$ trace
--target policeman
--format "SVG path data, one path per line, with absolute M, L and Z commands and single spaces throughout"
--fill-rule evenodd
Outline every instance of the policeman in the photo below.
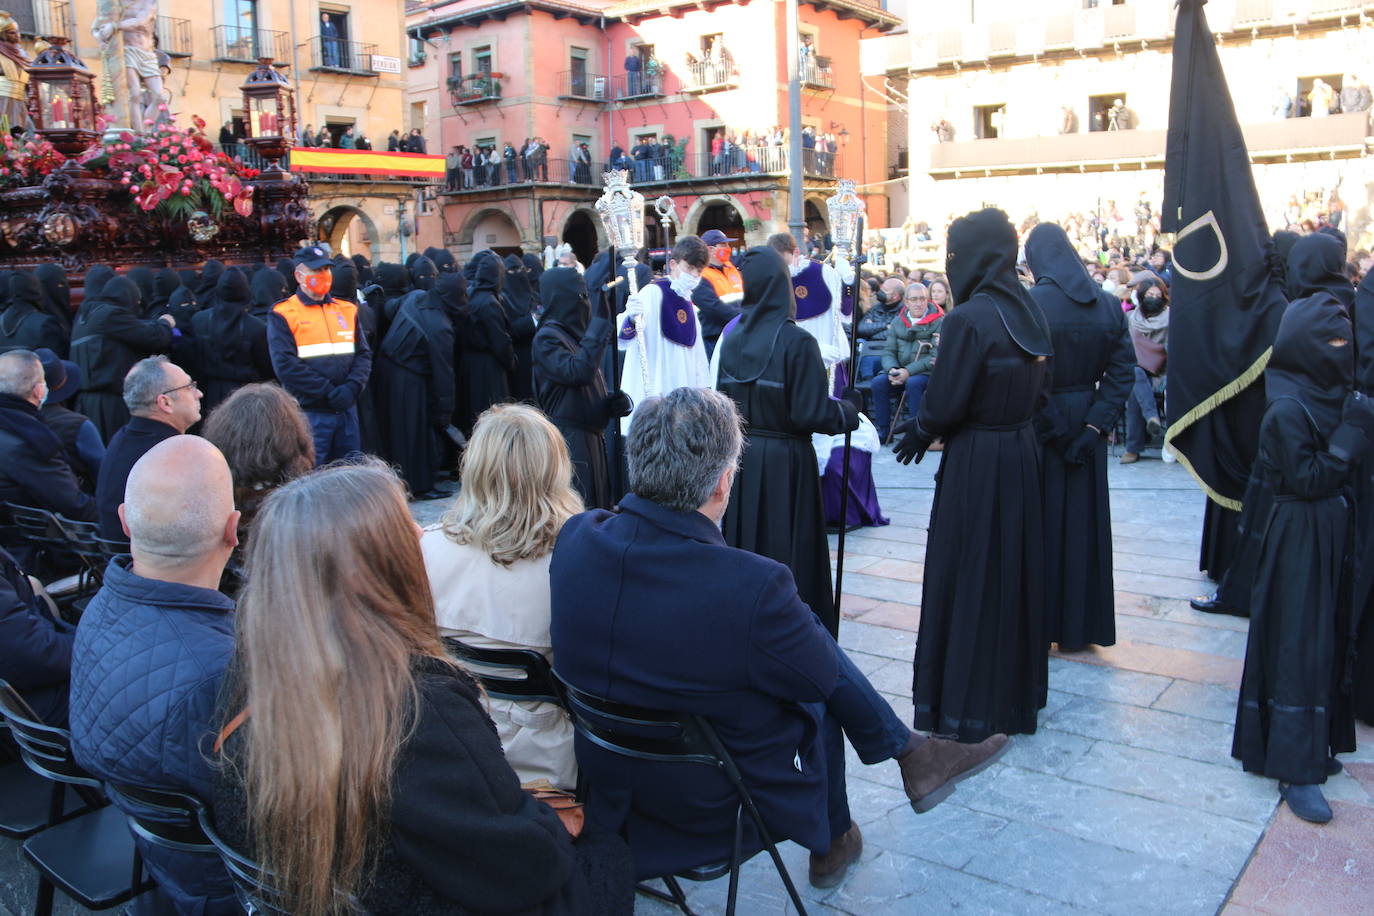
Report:
M 312 427 L 317 466 L 360 451 L 360 437 L 356 402 L 369 379 L 372 357 L 364 334 L 359 333 L 356 302 L 330 296 L 332 278 L 330 253 L 324 245 L 314 244 L 301 248 L 293 258 L 294 276 L 299 286 L 295 294 L 275 305 L 270 313 L 268 333 L 271 361 L 279 383 L 299 401 Z

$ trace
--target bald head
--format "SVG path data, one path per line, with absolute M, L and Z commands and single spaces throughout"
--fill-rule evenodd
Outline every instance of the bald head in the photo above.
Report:
M 900 277 L 890 277 L 882 282 L 880 288 L 886 301 L 890 304 L 897 304 L 901 302 L 904 293 L 905 283 Z
M 120 514 L 131 543 L 135 564 L 157 570 L 218 564 L 221 570 L 237 541 L 235 535 L 238 513 L 234 510 L 231 473 L 221 452 L 206 440 L 196 436 L 180 435 L 165 440 L 148 451 L 134 466 L 129 475 Z

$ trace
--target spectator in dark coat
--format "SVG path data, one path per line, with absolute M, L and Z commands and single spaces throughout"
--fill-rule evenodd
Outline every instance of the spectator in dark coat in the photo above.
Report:
M 209 800 L 211 793 L 210 755 L 217 724 L 214 705 L 233 647 L 233 602 L 215 590 L 237 540 L 231 476 L 223 455 L 200 437 L 182 436 L 160 443 L 141 459 L 131 474 L 121 515 L 133 555 L 112 560 L 78 627 L 72 661 L 70 724 L 74 754 L 79 763 L 99 779 L 184 792 Z M 135 838 L 155 885 L 157 911 L 217 916 L 242 913 L 220 860 L 213 854 L 172 851 Z
M 26 271 L 13 273 L 9 280 L 8 303 L 0 313 L 0 352 L 13 349 L 36 350 L 44 347 L 66 357 L 68 350 L 68 329 L 44 307 L 42 287 L 33 273 Z
M 43 421 L 61 440 L 65 457 L 84 491 L 94 494 L 99 472 L 105 453 L 105 444 L 93 423 L 85 416 L 65 406 L 81 387 L 81 373 L 74 363 L 60 359 L 51 350 L 41 349 L 36 352 L 42 363 L 48 388 L 47 398 L 39 411 Z
M 142 456 L 164 440 L 183 433 L 200 420 L 202 394 L 186 372 L 162 355 L 142 360 L 131 369 L 124 382 L 124 399 L 132 417 L 109 442 L 96 487 L 101 537 L 113 540 L 123 540 L 123 533 L 118 512 L 120 504 L 125 501 L 126 483 L 132 469 Z
M 175 319 L 168 315 L 152 321 L 139 318 L 141 303 L 138 287 L 127 278 L 115 277 L 107 282 L 96 300 L 83 305 L 73 331 L 72 359 L 82 371 L 86 383 L 77 400 L 77 409 L 91 419 L 107 442 L 127 421 L 129 414 L 123 400 L 123 380 L 134 363 L 150 355 L 169 352 L 173 341 Z
M 75 629 L 54 617 L 45 601 L 36 596 L 28 578 L 8 552 L 0 548 L 0 678 L 14 687 L 43 723 L 64 728 L 67 722 L 68 686 Z
M 238 388 L 249 383 L 274 379 L 267 341 L 267 324 L 251 313 L 252 297 L 248 280 L 238 268 L 231 268 L 223 272 L 216 284 L 211 308 L 198 312 L 193 318 L 195 349 L 194 367 L 204 398 L 201 410 L 207 415 Z
M 40 358 L 29 350 L 15 350 L 0 355 L 0 501 L 46 509 L 75 520 L 95 521 L 97 508 L 92 497 L 82 490 L 64 455 L 61 440 L 42 420 L 38 409 L 49 393 Z M 21 552 L 20 560 L 27 562 L 26 552 Z

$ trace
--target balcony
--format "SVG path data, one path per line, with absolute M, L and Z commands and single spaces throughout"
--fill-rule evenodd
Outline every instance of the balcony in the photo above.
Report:
M 683 82 L 683 91 L 689 93 L 702 93 L 730 89 L 738 86 L 739 78 L 731 57 L 728 54 L 724 56 L 691 63 L 687 67 L 686 78 Z
M 319 36 L 314 36 L 308 40 L 310 59 L 309 69 L 313 71 L 336 72 L 371 76 L 375 76 L 376 72 L 372 66 L 372 57 L 376 52 L 377 46 L 373 44 Z
M 159 48 L 171 57 L 192 57 L 192 45 L 191 24 L 189 20 L 168 17 L 158 16 L 156 25 Z
M 216 61 L 255 63 L 261 58 L 269 57 L 280 63 L 290 61 L 291 47 L 288 32 L 258 29 L 229 25 L 222 25 L 212 28 Z
M 664 71 L 660 66 L 638 72 L 628 72 L 622 77 L 617 78 L 615 88 L 615 97 L 617 101 L 625 101 L 660 98 L 665 95 L 663 83 Z
M 1270 23 L 1274 16 L 1273 0 L 1236 0 L 1233 22 L 1236 27 L 1252 27 L 1266 25 Z
M 407 66 L 413 68 L 420 67 L 424 65 L 427 59 L 426 53 L 422 51 L 408 56 L 407 61 Z
M 486 103 L 500 100 L 502 75 L 498 73 L 481 72 L 465 77 L 449 77 L 447 82 L 451 103 L 455 107 Z
M 559 72 L 559 98 L 592 102 L 608 102 L 612 96 L 609 78 L 605 75 L 589 73 L 584 70 L 571 70 Z
M 807 55 L 802 59 L 799 77 L 803 86 L 821 89 L 834 90 L 834 83 L 830 57 Z
M 507 189 L 524 185 L 571 185 L 601 190 L 601 174 L 605 171 L 605 162 L 582 162 L 566 159 L 547 159 L 541 164 L 525 164 L 517 158 L 513 163 L 503 160 L 494 166 L 489 164 L 458 171 L 456 184 L 446 184 L 442 192 L 449 195 L 478 193 L 499 189 Z
M 6 5 L 8 10 L 18 25 L 22 35 L 38 38 L 53 36 L 66 36 L 75 40 L 72 4 L 62 0 L 19 0 Z

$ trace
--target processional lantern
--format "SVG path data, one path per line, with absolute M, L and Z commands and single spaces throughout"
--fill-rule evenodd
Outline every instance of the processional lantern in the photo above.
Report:
M 287 155 L 295 136 L 297 123 L 293 91 L 285 76 L 274 66 L 272 57 L 263 57 L 258 59 L 258 66 L 249 76 L 241 88 L 244 100 L 246 143 L 268 163 L 265 171 L 280 172 L 279 160 Z
M 609 240 L 621 259 L 626 271 L 626 278 L 631 296 L 638 293 L 637 266 L 636 256 L 644 244 L 645 228 L 645 197 L 629 186 L 629 172 L 625 170 L 612 170 L 603 173 L 604 191 L 595 206 Z M 646 351 L 641 344 L 639 351 L 645 391 L 649 389 L 649 375 Z M 637 333 L 642 333 L 642 321 L 636 317 L 635 324 Z
M 95 76 L 67 45 L 69 41 L 67 37 L 54 36 L 46 39 L 50 44 L 29 65 L 28 109 L 36 131 L 62 154 L 70 159 L 80 155 L 99 138 L 97 119 L 101 110 L 94 91 Z
M 862 240 L 857 238 L 861 221 L 865 213 L 865 204 L 857 194 L 855 182 L 850 179 L 839 179 L 837 193 L 826 200 L 826 204 L 831 238 L 834 247 L 842 252 L 847 259 L 858 251 Z

